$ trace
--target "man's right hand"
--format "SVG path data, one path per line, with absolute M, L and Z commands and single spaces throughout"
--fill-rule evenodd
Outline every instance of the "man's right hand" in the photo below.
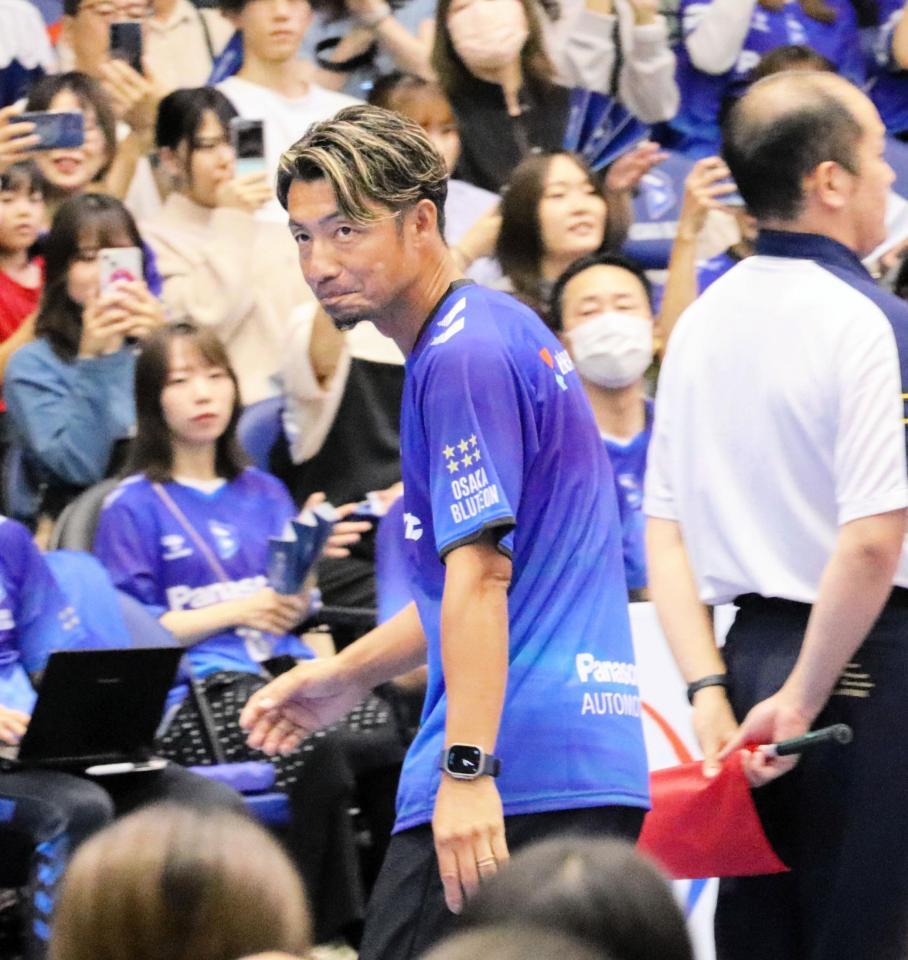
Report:
M 718 757 L 720 753 L 738 732 L 738 724 L 735 718 L 723 687 L 716 686 L 702 688 L 694 695 L 693 712 L 693 727 L 704 756 L 703 772 L 706 777 L 713 777 L 719 773 L 722 765 Z
M 18 744 L 25 733 L 30 719 L 29 715 L 21 711 L 5 707 L 0 704 L 0 742 L 12 745 Z
M 368 691 L 346 670 L 340 657 L 335 656 L 302 662 L 255 693 L 248 701 L 240 716 L 240 725 L 249 732 L 248 743 L 250 747 L 262 750 L 269 755 L 290 753 L 308 735 L 342 718 L 367 695 Z

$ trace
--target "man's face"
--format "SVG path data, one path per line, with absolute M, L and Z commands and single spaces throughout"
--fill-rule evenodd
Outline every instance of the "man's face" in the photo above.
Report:
M 885 217 L 890 188 L 895 179 L 894 172 L 884 157 L 885 139 L 885 128 L 872 102 L 858 90 L 845 92 L 843 100 L 863 129 L 863 135 L 857 145 L 856 152 L 858 171 L 853 177 L 853 186 L 848 207 L 854 239 L 854 249 L 862 257 L 872 252 L 886 237 Z
M 340 211 L 331 185 L 324 178 L 313 182 L 294 181 L 287 196 L 290 228 L 298 247 L 300 265 L 305 279 L 324 309 L 339 329 L 349 329 L 362 320 L 373 321 L 381 331 L 383 314 L 405 288 L 416 280 L 419 270 L 419 260 L 413 247 L 411 223 L 412 211 L 394 212 L 377 204 L 372 207 L 381 218 L 378 222 L 363 224 L 344 216 Z
M 240 12 L 227 15 L 235 27 L 242 31 L 245 49 L 261 60 L 270 63 L 282 63 L 297 56 L 298 49 L 312 18 L 311 8 L 307 0 L 249 0 Z

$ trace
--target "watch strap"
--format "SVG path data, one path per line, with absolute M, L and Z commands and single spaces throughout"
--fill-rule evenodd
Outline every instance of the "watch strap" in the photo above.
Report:
M 693 705 L 693 700 L 696 693 L 705 688 L 713 686 L 719 686 L 728 689 L 728 679 L 727 674 L 713 674 L 701 678 L 689 684 L 687 688 L 687 697 L 690 704 Z

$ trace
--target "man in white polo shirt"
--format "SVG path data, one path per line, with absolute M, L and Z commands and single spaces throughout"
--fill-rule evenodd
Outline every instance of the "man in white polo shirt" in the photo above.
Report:
M 737 265 L 687 310 L 673 334 L 660 381 L 645 497 L 650 585 L 662 623 L 687 682 L 707 772 L 738 746 L 779 740 L 831 722 L 848 722 L 854 729 L 853 745 L 807 753 L 799 765 L 753 753 L 745 758 L 761 819 L 791 874 L 722 881 L 716 920 L 718 957 L 779 960 L 888 960 L 905 955 L 908 933 L 908 626 L 908 553 L 903 546 L 907 504 L 904 394 L 908 377 L 908 305 L 877 288 L 859 260 L 883 240 L 886 195 L 894 175 L 883 158 L 884 128 L 868 98 L 837 76 L 806 72 L 774 76 L 755 85 L 734 110 L 726 127 L 725 159 L 761 229 L 756 256 Z M 723 652 L 716 650 L 707 607 L 733 601 L 740 607 Z

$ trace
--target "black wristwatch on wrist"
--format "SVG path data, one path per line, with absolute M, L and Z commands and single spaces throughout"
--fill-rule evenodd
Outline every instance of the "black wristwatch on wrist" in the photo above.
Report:
M 727 689 L 728 685 L 728 679 L 726 674 L 713 674 L 702 678 L 689 684 L 687 688 L 687 697 L 690 704 L 693 705 L 693 700 L 696 693 L 702 689 L 713 686 L 720 686 Z
M 499 775 L 501 767 L 500 759 L 483 751 L 479 746 L 464 744 L 453 744 L 443 750 L 440 759 L 440 768 L 452 778 L 460 780 L 474 780 L 486 775 L 495 777 Z

